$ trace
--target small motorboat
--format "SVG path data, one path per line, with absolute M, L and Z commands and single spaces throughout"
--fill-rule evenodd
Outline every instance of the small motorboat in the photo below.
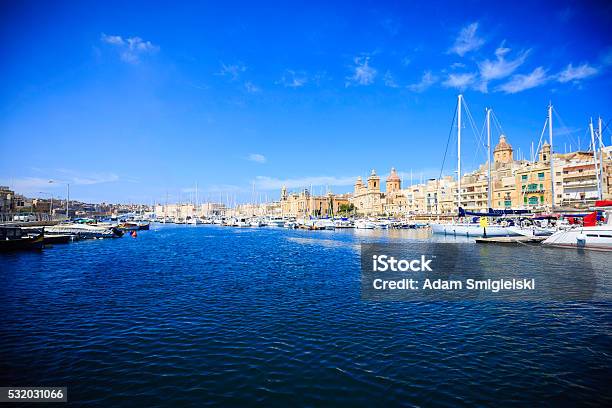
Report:
M 39 250 L 44 248 L 44 228 L 37 235 L 29 235 L 19 227 L 1 226 L 0 229 L 0 251 L 27 250 Z
M 354 222 L 354 228 L 357 229 L 372 229 L 376 228 L 376 224 L 372 222 L 365 219 L 359 219 Z

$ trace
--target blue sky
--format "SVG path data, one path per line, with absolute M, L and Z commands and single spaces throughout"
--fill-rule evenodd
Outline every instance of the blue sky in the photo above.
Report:
M 549 101 L 555 105 L 556 151 L 586 146 L 589 117 L 601 115 L 606 123 L 612 116 L 610 105 L 612 86 L 612 3 L 600 2 L 527 2 L 501 8 L 492 2 L 417 2 L 276 3 L 255 7 L 249 2 L 177 4 L 170 2 L 4 2 L 0 6 L 0 143 L 3 153 L 0 165 L 0 182 L 28 195 L 65 196 L 63 183 L 70 182 L 72 198 L 89 201 L 139 202 L 187 200 L 197 182 L 201 199 L 235 196 L 238 201 L 252 201 L 253 184 L 259 197 L 276 198 L 281 184 L 293 190 L 312 185 L 316 193 L 328 186 L 335 192 L 349 191 L 356 175 L 366 176 L 373 167 L 384 177 L 394 165 L 406 181 L 438 176 L 458 93 L 463 92 L 478 129 L 482 127 L 485 106 L 492 107 L 511 144 L 528 156 L 531 142 L 538 143 Z M 465 129 L 463 164 L 467 171 L 485 159 L 469 126 Z M 452 174 L 456 154 L 451 150 L 443 173 Z

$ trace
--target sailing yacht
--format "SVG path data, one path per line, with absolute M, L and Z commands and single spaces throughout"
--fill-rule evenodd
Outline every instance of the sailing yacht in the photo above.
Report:
M 487 237 L 508 236 L 514 236 L 519 234 L 508 229 L 506 225 L 501 224 L 497 225 L 487 225 L 487 223 L 469 223 L 453 222 L 448 224 L 440 223 L 432 223 L 431 226 L 433 234 L 440 234 L 460 236 L 476 237 L 489 236 Z M 457 164 L 457 204 L 461 215 L 471 215 L 463 213 L 461 201 L 461 128 L 463 96 L 458 94 L 457 113 L 457 155 L 458 159 Z M 488 173 L 489 185 L 487 190 L 489 209 L 491 208 L 491 153 L 490 130 L 490 114 L 491 110 L 487 108 L 487 124 L 488 146 Z M 478 216 L 496 216 L 493 214 L 472 214 Z
M 559 231 L 555 233 L 545 240 L 542 244 L 548 246 L 577 248 L 612 251 L 612 201 L 597 201 L 595 210 L 602 210 L 605 214 L 605 220 L 601 225 L 581 226 Z

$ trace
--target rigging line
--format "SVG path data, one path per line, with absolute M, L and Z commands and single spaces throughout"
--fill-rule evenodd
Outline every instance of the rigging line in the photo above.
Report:
M 537 147 L 534 153 L 534 160 L 537 155 L 542 147 L 542 140 L 546 129 L 548 124 L 548 118 L 547 116 L 540 136 Z
M 457 114 L 457 107 L 458 101 L 455 105 L 454 113 L 453 117 L 449 131 L 447 142 L 443 157 L 442 165 L 440 170 L 440 174 L 438 180 L 440 180 L 441 179 L 448 150 L 450 143 L 451 138 Z
M 568 127 L 556 109 L 556 108 L 553 107 L 553 111 L 555 115 L 556 119 L 557 118 L 561 125 L 561 127 L 565 129 L 565 134 L 561 134 L 558 136 L 564 136 L 569 139 L 573 143 L 580 144 L 580 142 L 575 139 L 574 140 L 573 133 L 577 133 L 571 131 L 570 127 Z
M 477 144 L 479 148 L 483 146 L 484 146 L 484 142 L 482 139 L 482 134 L 478 135 L 476 128 L 475 122 L 467 104 L 464 97 L 463 102 L 464 106 L 467 114 L 472 131 L 475 137 L 478 137 L 477 141 L 478 143 Z
M 494 121 L 495 124 L 501 134 L 505 134 L 505 132 L 504 132 L 500 122 L 495 114 L 495 113 L 492 109 L 491 111 Z
M 474 155 L 472 159 L 471 168 L 475 168 L 477 157 L 480 152 L 482 147 L 484 146 L 484 142 L 482 138 L 482 134 L 480 135 L 477 134 L 475 123 L 467 104 L 464 98 L 464 104 L 465 108 L 473 134 L 474 134 L 475 138 L 478 137 L 477 142 L 477 150 Z
M 602 129 L 602 135 L 600 135 L 601 139 L 602 139 L 601 141 L 603 144 L 603 132 L 604 134 L 607 129 L 608 131 L 609 126 L 612 121 L 612 119 L 610 119 L 605 125 Z M 612 144 L 612 141 L 611 142 Z

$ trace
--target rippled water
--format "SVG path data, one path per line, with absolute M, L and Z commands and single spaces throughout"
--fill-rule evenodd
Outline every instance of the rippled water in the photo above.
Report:
M 412 405 L 611 405 L 612 395 L 608 383 L 612 375 L 612 311 L 610 302 L 387 302 L 362 300 L 360 293 L 359 248 L 360 242 L 397 242 L 429 239 L 425 231 L 291 231 L 271 228 L 240 229 L 205 226 L 159 226 L 132 239 L 88 241 L 52 247 L 41 252 L 0 254 L 0 310 L 3 324 L 0 333 L 0 385 L 68 385 L 69 400 L 78 405 L 96 403 L 106 406 L 131 406 L 232 404 L 317 405 L 379 405 L 390 403 Z M 488 262 L 498 262 L 496 250 L 503 258 L 542 263 L 555 257 L 559 250 L 542 248 L 535 256 L 524 248 L 482 247 Z M 605 266 L 611 259 L 609 254 L 594 254 L 591 261 Z M 503 261 L 499 269 L 518 267 Z

